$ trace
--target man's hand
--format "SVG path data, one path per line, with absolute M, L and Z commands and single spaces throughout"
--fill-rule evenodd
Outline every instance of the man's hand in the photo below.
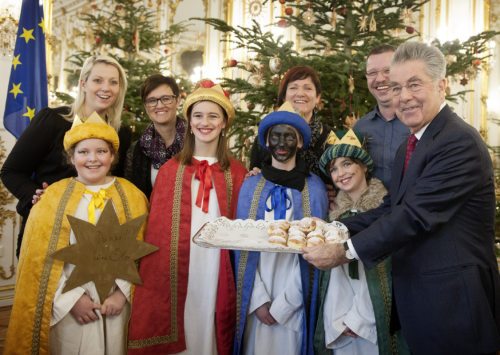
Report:
M 273 324 L 277 323 L 276 321 L 271 314 L 269 310 L 271 305 L 269 301 L 255 310 L 255 313 L 258 319 L 263 323 L 269 326 L 273 325 Z
M 90 297 L 86 294 L 83 294 L 75 304 L 71 310 L 70 309 L 70 314 L 76 319 L 79 324 L 86 324 L 98 320 L 99 318 L 96 312 L 96 309 L 100 309 L 100 304 L 94 303 Z
M 340 243 L 336 243 L 332 244 L 325 244 L 316 246 L 308 247 L 303 248 L 303 255 L 304 259 L 319 269 L 323 270 L 327 270 L 346 263 L 350 261 L 345 256 L 345 251 L 343 245 Z

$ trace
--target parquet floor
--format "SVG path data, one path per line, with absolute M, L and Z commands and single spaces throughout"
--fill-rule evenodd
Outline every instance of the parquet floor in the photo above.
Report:
M 3 354 L 4 347 L 4 343 L 7 329 L 10 313 L 11 307 L 1 307 L 0 310 L 0 354 Z

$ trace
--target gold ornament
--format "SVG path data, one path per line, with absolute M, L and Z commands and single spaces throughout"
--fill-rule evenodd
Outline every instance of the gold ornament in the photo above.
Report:
M 372 32 L 376 32 L 377 28 L 377 25 L 373 11 L 372 14 L 371 19 L 369 25 L 369 30 Z
M 353 94 L 355 87 L 354 83 L 354 79 L 352 75 L 350 75 L 348 81 L 348 90 L 350 94 Z
M 119 47 L 122 48 L 124 48 L 126 44 L 124 38 L 122 37 L 120 37 L 117 42 Z
M 274 57 L 270 59 L 269 63 L 269 67 L 272 73 L 276 74 L 280 72 L 282 64 L 281 63 L 281 59 L 278 57 Z
M 309 7 L 304 13 L 302 17 L 305 24 L 310 26 L 311 25 L 315 22 L 315 18 L 313 10 Z
M 335 11 L 332 11 L 332 14 L 330 20 L 330 25 L 332 26 L 332 30 L 335 31 L 337 23 L 337 15 Z
M 367 22 L 368 20 L 367 16 L 363 15 L 364 16 L 361 16 L 359 20 L 359 24 L 358 27 L 361 32 L 363 32 L 367 30 L 368 24 Z
M 404 24 L 405 25 L 407 26 L 412 24 L 413 22 L 413 11 L 410 9 L 406 7 L 402 10 L 402 12 L 400 18 L 401 18 Z

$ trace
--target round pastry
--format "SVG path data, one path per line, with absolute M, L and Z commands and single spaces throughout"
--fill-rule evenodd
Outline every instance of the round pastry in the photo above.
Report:
M 289 235 L 288 241 L 287 244 L 290 247 L 296 249 L 300 249 L 306 246 L 306 244 L 307 246 L 306 239 L 303 233 L 301 231 L 302 235 L 298 234 Z
M 283 230 L 279 228 L 277 228 L 272 230 L 269 234 L 269 239 L 268 239 L 270 243 L 279 244 L 285 246 L 287 245 L 287 233 Z
M 269 224 L 268 230 L 268 234 L 271 234 L 273 230 L 278 229 L 280 229 L 286 232 L 290 228 L 290 224 L 289 222 L 284 220 L 279 220 L 281 221 L 276 221 Z
M 307 246 L 311 246 L 324 244 L 325 240 L 325 238 L 321 230 L 314 230 L 307 234 Z
M 304 233 L 308 233 L 316 229 L 316 221 L 313 219 L 309 217 L 304 217 L 299 223 L 299 227 Z
M 307 238 L 307 247 L 321 245 L 325 243 L 325 242 L 324 238 L 318 237 L 319 236 L 315 236 Z
M 344 239 L 342 235 L 341 231 L 336 228 L 330 228 L 326 230 L 325 235 L 325 241 L 328 243 L 341 243 Z
M 300 236 L 304 238 L 306 237 L 306 232 L 305 234 L 302 230 L 295 226 L 292 226 L 289 230 L 288 232 L 289 236 L 296 235 Z
M 319 218 L 315 217 L 313 217 L 313 218 L 316 223 L 316 229 L 318 229 L 323 230 L 326 224 L 326 222 Z

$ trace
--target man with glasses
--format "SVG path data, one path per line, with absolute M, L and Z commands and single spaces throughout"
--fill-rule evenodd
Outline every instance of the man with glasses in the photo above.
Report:
M 408 129 L 397 117 L 392 102 L 392 94 L 389 82 L 389 69 L 392 58 L 394 54 L 395 48 L 389 45 L 383 45 L 373 48 L 369 53 L 366 64 L 366 71 L 367 85 L 370 92 L 377 102 L 376 107 L 364 116 L 355 124 L 354 128 L 359 134 L 365 138 L 365 147 L 370 154 L 374 162 L 374 168 L 373 175 L 381 180 L 387 188 L 390 186 L 391 178 L 391 173 L 394 157 L 397 150 L 401 143 L 406 140 L 408 133 Z
M 388 256 L 392 257 L 392 289 L 394 296 L 392 319 L 394 324 L 400 324 L 402 332 L 413 354 L 495 354 L 500 348 L 500 277 L 494 251 L 495 194 L 492 163 L 486 146 L 478 132 L 452 111 L 445 101 L 446 81 L 446 62 L 443 55 L 437 48 L 410 40 L 398 47 L 391 64 L 390 75 L 394 104 L 399 118 L 411 131 L 408 141 L 398 149 L 394 162 L 390 192 L 380 207 L 341 221 L 348 227 L 351 237 L 344 245 L 334 244 L 304 249 L 304 258 L 320 269 L 328 269 L 358 258 L 368 268 L 374 267 Z

